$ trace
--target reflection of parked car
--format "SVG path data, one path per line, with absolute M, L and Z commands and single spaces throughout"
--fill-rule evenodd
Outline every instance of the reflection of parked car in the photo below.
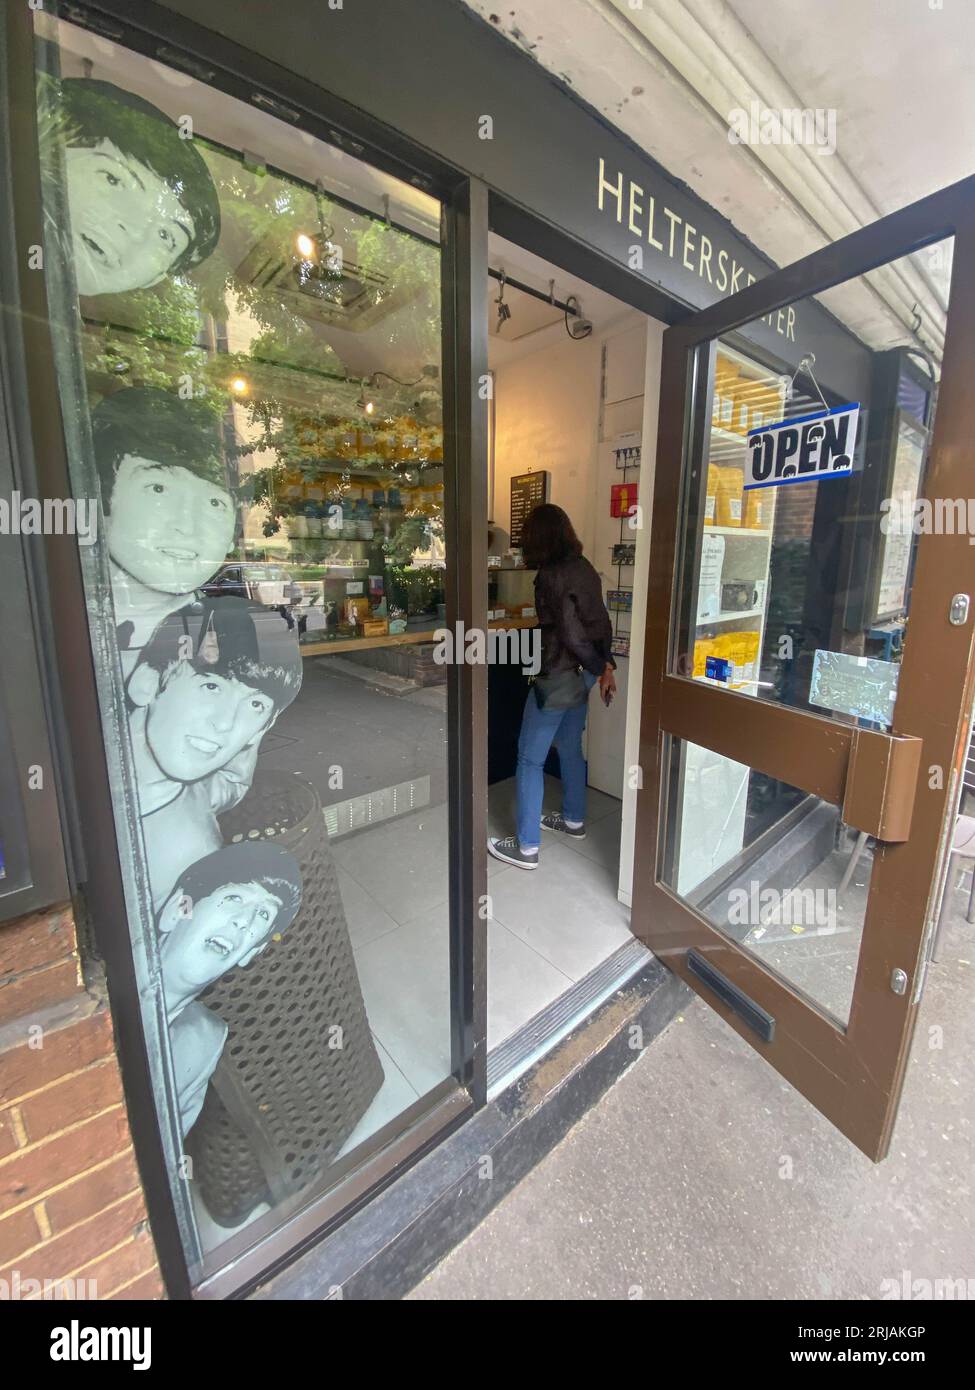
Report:
M 234 595 L 272 607 L 277 607 L 289 602 L 288 590 L 291 583 L 291 575 L 280 566 L 266 562 L 252 563 L 226 563 L 209 583 L 203 586 L 202 593 L 209 597 Z

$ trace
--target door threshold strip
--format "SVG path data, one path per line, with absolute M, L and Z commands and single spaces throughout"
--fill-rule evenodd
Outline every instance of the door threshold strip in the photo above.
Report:
M 489 1052 L 487 1063 L 488 1101 L 492 1100 L 569 1033 L 613 993 L 651 960 L 653 955 L 635 938 L 615 951 L 591 972 L 552 1002 Z

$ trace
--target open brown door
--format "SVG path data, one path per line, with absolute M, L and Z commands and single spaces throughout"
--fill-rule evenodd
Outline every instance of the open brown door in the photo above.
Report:
M 892 215 L 682 321 L 664 334 L 644 670 L 633 931 L 867 1155 L 879 1161 L 890 1142 L 939 899 L 946 824 L 956 810 L 959 769 L 972 701 L 975 488 L 975 179 L 969 179 Z M 867 350 L 837 325 L 831 332 L 811 298 L 845 283 L 868 313 L 878 274 L 909 304 L 916 291 L 947 304 L 946 320 L 927 318 L 922 352 Z

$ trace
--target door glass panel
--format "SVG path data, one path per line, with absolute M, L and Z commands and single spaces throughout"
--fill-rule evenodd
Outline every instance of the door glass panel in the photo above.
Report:
M 842 1023 L 847 1023 L 860 946 L 873 857 L 872 842 L 842 824 L 838 807 L 690 741 L 669 739 L 670 790 L 664 823 L 662 880 L 712 925 L 804 994 L 814 1005 Z
M 838 327 L 831 335 L 814 337 L 808 298 L 787 307 L 699 353 L 691 451 L 686 465 L 679 594 L 670 669 L 721 688 L 876 728 L 890 729 L 895 705 L 898 667 L 906 638 L 915 547 L 924 530 L 951 527 L 975 531 L 975 503 L 960 501 L 940 510 L 914 506 L 923 482 L 936 399 L 936 383 L 944 323 L 926 319 L 914 354 L 895 348 L 869 350 Z M 886 277 L 917 276 L 917 259 L 946 304 L 952 239 L 884 268 Z M 847 304 L 863 303 L 870 289 L 863 278 L 840 287 Z
M 447 684 L 428 653 L 444 607 L 445 537 L 441 385 L 439 204 L 432 198 L 187 75 L 38 14 L 39 121 L 47 235 L 44 264 L 75 497 L 92 501 L 99 524 L 80 547 L 129 917 L 163 1139 L 193 1273 L 211 1271 L 295 1212 L 414 1119 L 421 1101 L 452 1073 L 447 844 Z

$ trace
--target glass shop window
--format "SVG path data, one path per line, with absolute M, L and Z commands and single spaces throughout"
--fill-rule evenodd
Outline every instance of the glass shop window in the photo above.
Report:
M 301 1209 L 402 1128 L 401 1117 L 451 1075 L 444 668 L 429 659 L 434 630 L 444 615 L 445 545 L 441 373 L 439 204 L 429 196 L 194 78 L 39 12 L 36 21 L 39 132 L 45 205 L 45 271 L 74 494 L 98 500 L 97 542 L 80 548 L 133 948 L 174 1196 L 194 1277 L 211 1272 Z

